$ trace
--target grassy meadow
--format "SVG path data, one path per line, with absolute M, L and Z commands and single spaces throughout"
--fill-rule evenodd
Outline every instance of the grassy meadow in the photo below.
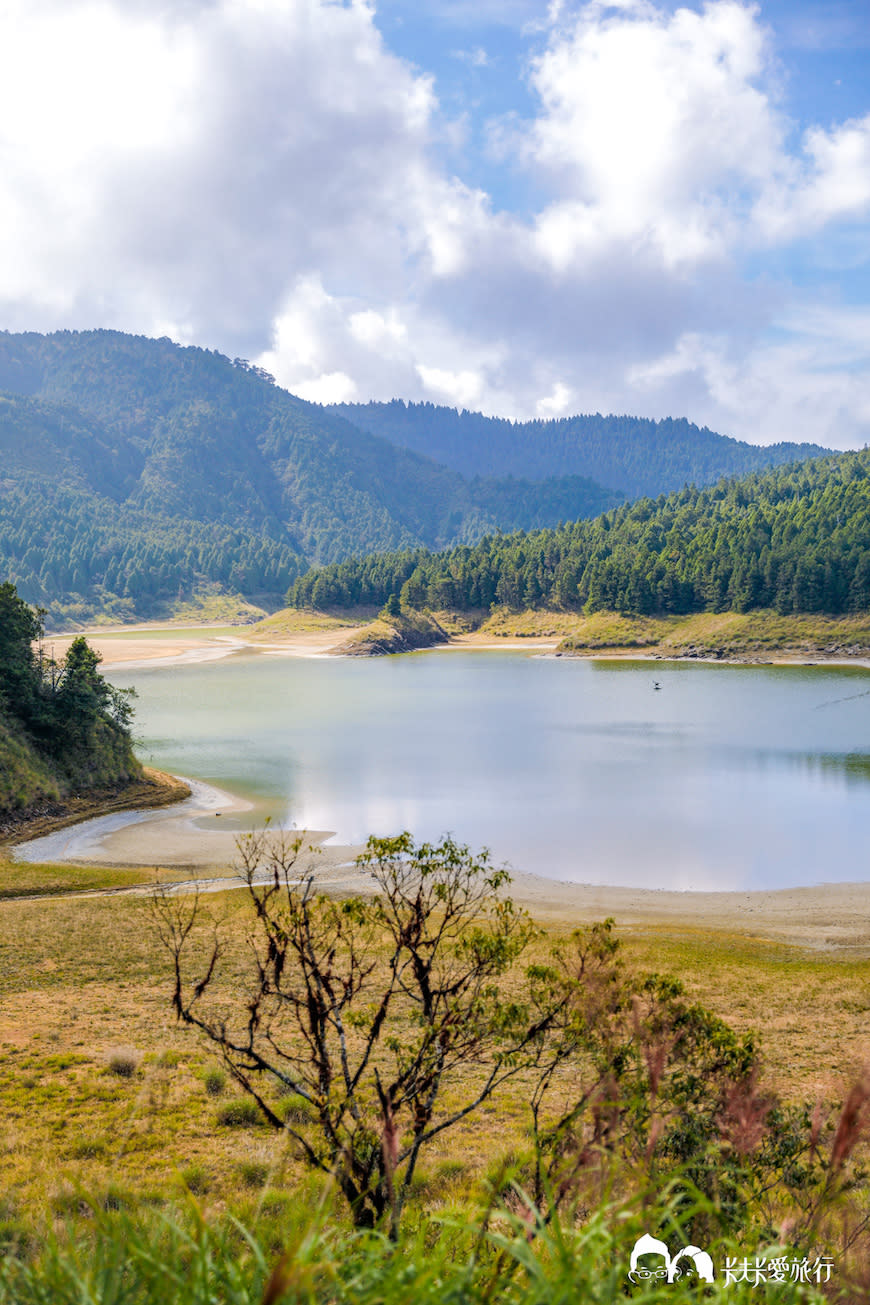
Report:
M 325 1198 L 332 1226 L 343 1226 L 343 1211 L 302 1163 L 285 1136 L 269 1131 L 195 1032 L 177 1024 L 170 1006 L 170 961 L 157 937 L 151 900 L 140 893 L 74 894 L 135 887 L 153 878 L 153 871 L 14 865 L 8 859 L 0 863 L 0 1136 L 5 1180 L 0 1205 L 0 1241 L 27 1256 L 42 1247 L 49 1230 L 82 1228 L 90 1235 L 106 1212 L 145 1222 L 179 1208 L 194 1209 L 210 1226 L 232 1216 L 253 1229 L 264 1255 L 273 1257 L 302 1235 L 300 1217 Z M 687 991 L 740 1032 L 754 1030 L 762 1046 L 766 1081 L 787 1100 L 825 1101 L 832 1112 L 864 1060 L 870 992 L 870 959 L 862 953 L 816 953 L 711 929 L 637 926 L 619 931 L 629 965 L 679 976 Z M 408 1222 L 411 1232 L 475 1209 L 488 1180 L 529 1150 L 529 1118 L 522 1085 L 518 1081 L 434 1144 L 416 1175 Z M 240 940 L 248 926 L 246 892 L 210 893 L 206 909 Z M 224 997 L 238 997 L 245 979 L 241 953 L 222 979 Z M 532 946 L 541 959 L 567 932 L 567 926 L 548 926 Z

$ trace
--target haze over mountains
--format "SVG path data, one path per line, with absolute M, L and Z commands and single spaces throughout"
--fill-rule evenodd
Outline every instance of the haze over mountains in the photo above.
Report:
M 517 422 L 425 403 L 406 403 L 399 399 L 386 403 L 332 405 L 332 409 L 358 426 L 399 446 L 424 453 L 467 476 L 510 475 L 534 478 L 579 474 L 620 490 L 628 497 L 657 496 L 688 484 L 705 486 L 727 476 L 736 476 L 830 452 L 818 445 L 781 442 L 763 447 L 742 442 L 698 427 L 684 418 L 657 420 L 627 416 L 578 415 L 558 419 Z
M 125 618 L 160 614 L 209 585 L 273 604 L 308 567 L 380 550 L 472 544 L 489 532 L 542 527 L 597 514 L 628 498 L 819 454 L 817 446 L 789 445 L 755 448 L 679 421 L 655 423 L 625 418 L 583 418 L 519 425 L 425 405 L 384 404 L 335 411 L 302 401 L 279 388 L 259 369 L 210 351 L 109 331 L 0 334 L 0 576 L 13 580 L 26 601 L 43 603 L 54 621 L 103 613 Z

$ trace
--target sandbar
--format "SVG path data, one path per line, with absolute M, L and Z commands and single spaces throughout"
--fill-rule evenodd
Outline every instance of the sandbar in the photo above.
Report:
M 311 658 L 341 655 L 342 646 L 367 628 L 361 624 L 312 629 L 258 631 L 253 628 L 220 626 L 164 627 L 133 626 L 87 630 L 83 632 L 106 668 L 183 665 L 215 661 L 242 652 L 278 657 Z M 870 669 L 870 661 L 866 657 L 811 652 L 801 653 L 785 650 L 761 650 L 724 656 L 707 656 L 646 648 L 593 647 L 574 651 L 559 651 L 559 635 L 494 635 L 486 630 L 451 634 L 449 641 L 431 646 L 434 651 L 491 651 L 524 652 L 531 656 L 560 656 L 592 660 L 685 661 L 722 665 L 733 664 L 822 665 Z M 46 637 L 42 646 L 47 655 L 61 660 L 75 635 L 60 634 Z
M 293 632 L 279 641 L 243 634 L 244 627 L 227 634 L 225 627 L 198 627 L 150 630 L 142 627 L 104 630 L 98 629 L 83 632 L 89 644 L 101 656 L 103 668 L 121 666 L 129 670 L 141 666 L 168 666 L 215 661 L 240 652 L 255 652 L 275 656 L 307 657 L 327 655 L 350 635 L 362 628 L 349 626 L 336 629 Z M 63 634 L 44 638 L 45 654 L 61 660 L 76 635 Z

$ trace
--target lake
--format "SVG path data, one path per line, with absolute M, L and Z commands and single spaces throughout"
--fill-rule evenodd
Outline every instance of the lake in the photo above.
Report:
M 770 888 L 868 879 L 865 851 L 870 840 L 870 674 L 858 668 L 745 666 L 568 659 L 502 652 L 438 650 L 380 659 L 297 658 L 241 653 L 213 663 L 109 670 L 108 679 L 137 689 L 136 722 L 140 756 L 159 767 L 214 783 L 255 802 L 255 816 L 303 828 L 334 830 L 341 844 L 410 828 L 418 838 L 435 838 L 447 831 L 519 869 L 579 882 L 684 889 Z

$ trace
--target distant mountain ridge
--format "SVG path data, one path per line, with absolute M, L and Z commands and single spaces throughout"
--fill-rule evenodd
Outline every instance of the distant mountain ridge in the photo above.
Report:
M 45 604 L 56 618 L 102 612 L 121 617 L 149 616 L 209 585 L 277 601 L 292 580 L 309 566 L 380 549 L 472 542 L 492 530 L 540 525 L 598 513 L 623 497 L 576 475 L 541 484 L 501 478 L 467 480 L 461 474 L 353 426 L 343 418 L 288 394 L 260 369 L 206 350 L 110 331 L 62 332 L 51 335 L 0 333 L 0 577 L 15 581 L 26 601 Z
M 450 466 L 464 475 L 516 475 L 531 479 L 578 474 L 623 492 L 628 498 L 655 497 L 690 484 L 701 486 L 713 484 L 725 476 L 742 476 L 758 470 L 834 452 L 817 445 L 783 442 L 765 447 L 748 444 L 697 426 L 682 418 L 658 420 L 625 416 L 579 415 L 557 419 L 518 422 L 435 405 L 394 400 L 384 403 L 332 405 L 330 409 L 361 428 Z

